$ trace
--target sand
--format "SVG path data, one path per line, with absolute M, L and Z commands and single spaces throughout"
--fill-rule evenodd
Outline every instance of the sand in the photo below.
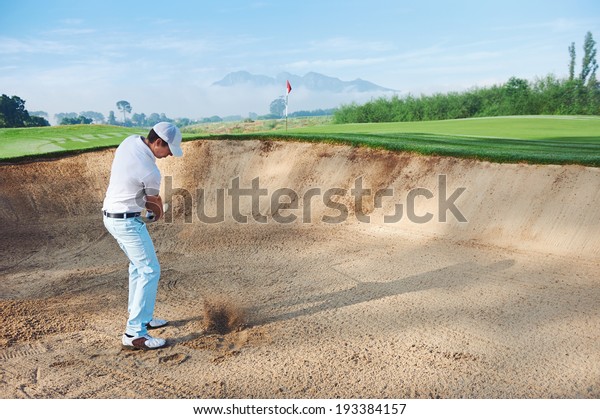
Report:
M 153 333 L 168 340 L 168 347 L 154 351 L 126 351 L 119 345 L 127 315 L 127 260 L 103 226 L 100 210 L 109 175 L 113 149 L 58 159 L 0 166 L 0 310 L 3 326 L 0 330 L 0 398 L 600 398 L 600 169 L 587 167 L 501 164 L 302 142 L 198 141 L 184 144 L 185 158 L 160 161 L 166 192 L 174 192 L 169 220 L 149 225 L 163 269 L 155 315 L 170 320 L 170 326 Z M 226 335 L 206 330 L 205 302 L 220 300 L 245 312 L 244 322 Z M 237 178 L 240 188 L 250 188 L 254 178 L 267 195 L 260 195 L 253 209 L 251 197 L 241 197 L 239 215 L 248 217 L 247 223 L 236 222 L 230 193 Z M 206 224 L 197 215 L 203 197 L 206 217 L 216 215 L 222 189 L 224 222 Z M 357 204 L 351 192 L 359 179 L 371 192 Z M 443 189 L 458 211 L 458 217 L 439 204 Z M 398 203 L 403 205 L 403 219 L 389 223 Z M 344 222 L 330 224 L 324 221 L 343 215 Z M 292 223 L 277 222 L 286 216 L 296 216 Z M 304 208 L 310 202 L 310 222 Z M 411 189 L 422 193 L 409 199 Z

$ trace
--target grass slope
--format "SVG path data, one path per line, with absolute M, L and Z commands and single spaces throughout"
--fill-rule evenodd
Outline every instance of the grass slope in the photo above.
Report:
M 113 147 L 121 143 L 127 136 L 136 134 L 141 135 L 147 135 L 149 128 L 133 128 L 105 125 L 70 125 L 66 126 L 60 126 L 33 128 L 8 128 L 0 129 L 0 161 L 10 162 L 43 156 L 57 156 L 88 150 L 94 150 Z M 192 134 L 184 134 L 184 138 L 189 138 Z
M 81 150 L 109 147 L 117 145 L 126 137 L 133 134 L 144 134 L 145 130 L 112 126 L 96 125 L 73 125 L 66 126 L 31 128 L 18 128 L 0 129 L 0 159 L 5 160 L 16 157 L 35 156 Z
M 308 141 L 327 141 L 405 151 L 479 159 L 501 162 L 522 162 L 548 164 L 578 164 L 590 166 L 600 166 L 600 117 L 568 117 L 532 116 L 530 117 L 506 117 L 400 123 L 327 125 L 291 130 L 280 135 L 286 138 L 296 138 Z

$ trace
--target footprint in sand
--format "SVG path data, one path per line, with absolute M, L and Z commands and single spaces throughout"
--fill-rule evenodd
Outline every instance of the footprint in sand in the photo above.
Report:
M 181 353 L 177 353 L 175 354 L 164 356 L 159 358 L 158 362 L 160 363 L 164 363 L 172 365 L 178 365 L 186 361 L 189 357 L 189 356 Z

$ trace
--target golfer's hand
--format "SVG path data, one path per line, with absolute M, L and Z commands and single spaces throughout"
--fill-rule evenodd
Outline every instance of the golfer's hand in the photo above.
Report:
M 154 196 L 148 195 L 146 197 L 146 203 L 145 205 L 147 210 L 152 211 L 154 215 L 152 222 L 158 221 L 163 215 L 163 206 L 161 197 L 158 195 Z

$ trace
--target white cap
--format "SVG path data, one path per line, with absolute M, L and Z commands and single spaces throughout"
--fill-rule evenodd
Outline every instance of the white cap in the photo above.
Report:
M 176 157 L 181 157 L 183 153 L 181 146 L 182 139 L 182 135 L 178 127 L 177 127 L 171 123 L 165 122 L 160 122 L 154 126 L 153 129 L 158 136 L 167 143 L 172 154 Z

